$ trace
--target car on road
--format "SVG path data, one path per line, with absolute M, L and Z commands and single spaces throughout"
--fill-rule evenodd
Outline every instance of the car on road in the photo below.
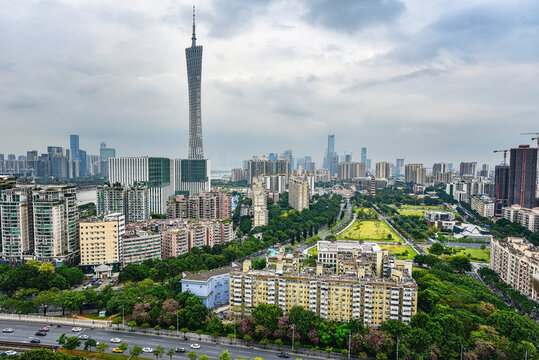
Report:
M 48 334 L 45 332 L 39 331 L 34 334 L 37 336 L 45 336 Z
M 41 342 L 39 341 L 41 340 L 34 338 L 30 340 L 30 343 L 34 343 L 38 344 Z
M 185 353 L 185 348 L 181 347 L 177 347 L 176 349 L 175 347 L 175 352 L 178 353 Z
M 190 347 L 194 349 L 200 349 L 201 346 L 199 344 L 195 343 L 193 344 L 191 344 Z
M 39 330 L 39 331 L 46 332 L 50 331 L 50 328 L 46 326 L 45 327 L 41 327 Z
M 1 331 L 4 333 L 12 333 L 14 332 L 13 328 L 5 328 Z
M 86 340 L 89 339 L 89 336 L 84 334 L 82 334 L 77 337 L 82 340 Z
M 112 338 L 111 337 L 110 342 L 115 343 L 121 343 L 121 339 L 119 338 Z
M 4 353 L 7 355 L 17 355 L 17 352 L 15 351 L 9 350 Z
M 114 348 L 112 351 L 112 352 L 117 353 L 123 353 L 124 351 L 123 349 L 119 348 Z
M 278 357 L 283 358 L 289 358 L 289 354 L 287 353 L 282 352 L 278 354 Z
M 81 332 L 83 329 L 80 327 L 74 327 L 70 330 L 73 332 Z
M 147 347 L 146 347 L 141 350 L 145 353 L 149 353 L 153 352 L 153 348 Z

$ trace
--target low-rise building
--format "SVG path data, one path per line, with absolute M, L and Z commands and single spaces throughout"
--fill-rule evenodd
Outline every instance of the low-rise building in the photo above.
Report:
M 455 220 L 455 214 L 451 212 L 433 211 L 425 211 L 425 217 L 427 221 L 450 221 Z
M 522 238 L 511 237 L 502 240 L 494 239 L 491 244 L 490 268 L 496 272 L 503 281 L 519 292 L 535 301 L 539 301 L 539 247 L 534 245 Z
M 234 266 L 222 267 L 224 268 L 215 269 L 198 273 L 194 273 L 184 272 L 182 275 L 181 286 L 182 284 L 182 291 L 187 291 L 200 298 L 205 306 L 210 309 L 229 304 L 229 286 L 230 272 L 234 270 Z

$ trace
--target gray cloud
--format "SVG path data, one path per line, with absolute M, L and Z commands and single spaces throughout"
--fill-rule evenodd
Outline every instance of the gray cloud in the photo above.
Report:
M 334 31 L 341 31 L 349 33 L 354 33 L 367 27 L 387 24 L 392 22 L 398 18 L 406 9 L 404 3 L 398 0 L 343 0 L 339 1 L 331 0 L 308 0 L 303 2 L 308 9 L 303 18 L 308 22 L 316 26 L 321 26 Z

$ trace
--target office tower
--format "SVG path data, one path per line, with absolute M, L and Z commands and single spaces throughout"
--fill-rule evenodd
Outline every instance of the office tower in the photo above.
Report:
M 248 184 L 252 184 L 253 178 L 260 176 L 270 175 L 274 174 L 274 165 L 272 161 L 268 158 L 264 156 L 260 159 L 254 155 L 252 159 L 248 160 L 247 169 L 247 178 Z M 280 167 L 283 165 L 279 165 L 279 170 L 285 170 Z M 289 166 L 286 166 L 286 170 L 288 170 Z
M 287 177 L 289 176 L 290 172 L 289 160 L 285 158 L 281 157 L 279 157 L 275 162 L 275 169 L 274 174 L 280 175 L 284 175 Z M 270 174 L 263 174 L 266 175 L 272 175 Z
M 108 148 L 104 142 L 101 142 L 100 149 L 100 164 L 101 176 L 109 176 L 109 159 L 117 157 L 116 156 L 116 152 L 114 148 Z
M 388 179 L 390 176 L 390 163 L 388 162 L 377 162 L 376 165 L 376 178 L 383 178 Z
M 119 271 L 122 246 L 122 239 L 125 233 L 125 218 L 120 212 L 99 217 L 92 218 L 80 221 L 79 230 L 81 253 L 80 265 L 84 270 L 85 273 L 93 272 L 93 268 L 103 264 L 112 266 L 115 271 Z
M 403 158 L 397 158 L 396 161 L 396 177 L 401 176 L 403 175 L 403 171 L 405 159 Z
M 0 154 L 0 161 L 4 161 L 5 157 L 4 154 Z
M 345 154 L 344 161 L 345 162 L 349 163 L 352 162 L 352 154 Z
M 289 205 L 297 211 L 301 211 L 309 208 L 310 192 L 309 187 L 309 183 L 304 178 L 296 177 L 291 177 L 289 181 Z
M 476 171 L 477 166 L 477 162 L 461 162 L 460 165 L 460 176 L 467 176 L 465 175 L 472 176 L 476 176 L 477 174 L 477 169 Z
M 253 198 L 252 202 L 253 208 L 253 227 L 262 226 L 266 226 L 268 223 L 268 217 L 267 200 L 266 191 L 263 182 L 258 178 L 254 178 L 252 186 Z
M 206 159 L 174 159 L 174 190 L 175 194 L 182 194 L 189 196 L 197 194 L 201 192 L 208 192 L 211 190 L 210 175 L 210 161 Z
M 129 158 L 109 158 L 109 180 L 111 184 L 118 183 L 126 185 L 135 185 L 142 182 L 148 187 L 150 203 L 149 207 L 151 212 L 161 214 L 165 214 L 167 201 L 172 198 L 175 192 L 175 187 L 174 170 L 175 165 L 173 160 L 167 158 L 147 157 L 133 157 Z
M 88 175 L 88 168 L 87 155 L 86 151 L 82 150 L 79 149 L 79 176 L 84 176 Z
M 421 185 L 425 184 L 426 170 L 423 166 L 423 164 L 406 164 L 405 169 L 405 182 L 409 183 L 413 183 Z
M 329 134 L 328 137 L 328 145 L 324 159 L 324 163 L 323 166 L 330 171 L 330 176 L 332 176 L 337 172 L 337 168 L 338 158 L 336 153 L 335 152 L 335 148 L 334 144 L 335 140 L 334 138 L 334 134 Z
M 200 45 L 196 46 L 195 21 L 195 9 L 193 5 L 193 24 L 192 43 L 191 47 L 185 49 L 186 57 L 188 81 L 189 103 L 189 142 L 188 159 L 204 159 L 204 154 L 201 117 L 201 74 L 203 47 Z
M 81 160 L 79 154 L 79 135 L 70 135 L 70 146 L 72 158 L 72 160 Z
M 489 175 L 489 165 L 487 164 L 483 164 L 482 167 L 480 174 L 480 176 L 484 177 L 488 177 Z
M 292 150 L 285 150 L 283 154 L 284 159 L 288 160 L 288 174 L 292 174 L 294 167 L 294 160 L 292 152 Z
M 537 168 L 537 148 L 532 148 L 528 145 L 521 145 L 517 148 L 512 148 L 510 152 L 510 163 L 508 187 L 508 205 L 517 204 L 525 208 L 533 208 L 537 206 L 536 190 Z
M 35 150 L 31 151 L 27 151 L 27 155 L 26 157 L 27 161 L 36 161 L 38 158 L 38 152 Z
M 8 154 L 7 159 L 8 161 L 12 161 L 16 160 L 16 158 L 15 154 Z
M 116 213 L 124 215 L 126 223 L 139 222 L 150 218 L 149 197 L 149 188 L 143 185 L 124 185 L 117 183 L 112 185 L 108 184 L 97 187 L 97 215 L 106 215 Z
M 366 147 L 362 147 L 361 150 L 361 162 L 365 163 L 366 165 L 367 163 L 367 149 Z
M 279 158 L 278 154 L 274 153 L 270 153 L 269 152 L 268 157 L 272 162 L 274 162 Z

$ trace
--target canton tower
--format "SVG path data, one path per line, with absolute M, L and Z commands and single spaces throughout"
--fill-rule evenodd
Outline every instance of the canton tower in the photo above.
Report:
M 204 159 L 204 152 L 202 132 L 201 113 L 201 71 L 203 47 L 200 45 L 196 46 L 195 23 L 195 8 L 193 5 L 193 22 L 192 45 L 185 49 L 186 57 L 188 81 L 189 103 L 189 142 L 188 159 Z

